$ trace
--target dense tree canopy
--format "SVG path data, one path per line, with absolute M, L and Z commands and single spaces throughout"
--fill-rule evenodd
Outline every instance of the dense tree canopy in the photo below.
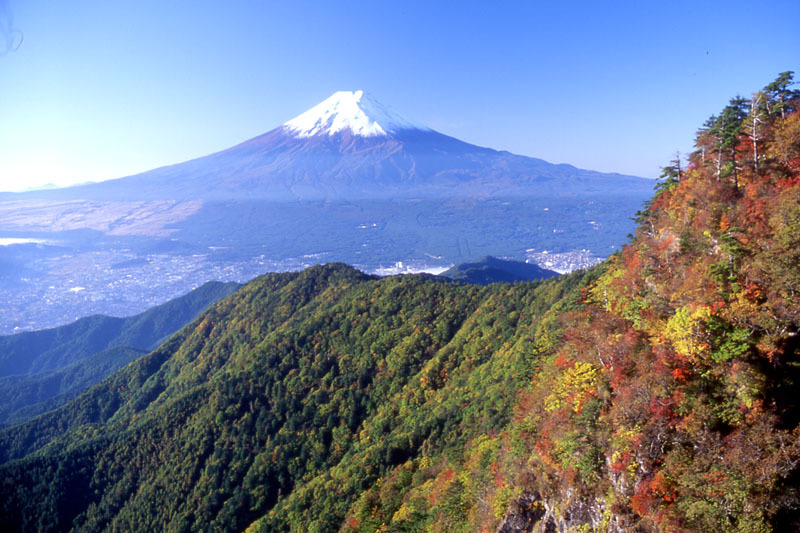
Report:
M 664 170 L 667 178 L 644 214 L 636 238 L 604 266 L 605 272 L 585 290 L 581 312 L 561 317 L 561 339 L 515 414 L 535 426 L 524 447 L 536 451 L 528 461 L 530 489 L 554 495 L 578 486 L 583 496 L 598 500 L 618 523 L 646 530 L 754 531 L 797 529 L 797 466 L 800 459 L 798 396 L 800 389 L 797 355 L 800 314 L 800 129 L 797 92 L 790 90 L 791 73 L 785 73 L 749 100 L 737 97 L 701 129 L 688 166 L 683 173 L 675 162 Z

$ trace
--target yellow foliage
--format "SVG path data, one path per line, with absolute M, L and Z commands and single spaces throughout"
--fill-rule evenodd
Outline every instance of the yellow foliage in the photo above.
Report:
M 768 149 L 768 155 L 774 157 L 783 162 L 786 162 L 792 158 L 800 157 L 800 113 L 792 113 L 785 118 L 777 121 L 775 129 L 775 142 L 770 145 Z
M 492 503 L 492 511 L 494 516 L 497 520 L 501 520 L 505 516 L 510 502 L 521 493 L 521 488 L 516 489 L 506 485 L 504 485 L 498 489 L 496 494 Z
M 682 307 L 669 319 L 664 330 L 664 335 L 676 352 L 691 361 L 695 361 L 699 356 L 708 350 L 708 345 L 703 341 L 704 325 L 707 319 L 712 315 L 709 307 L 701 307 L 692 312 L 686 307 Z
M 431 460 L 429 456 L 423 456 L 419 461 L 419 469 L 422 470 L 427 469 L 431 467 Z
M 579 361 L 562 373 L 557 379 L 552 392 L 546 397 L 544 402 L 546 410 L 551 411 L 559 409 L 566 403 L 570 404 L 574 412 L 579 412 L 586 400 L 595 392 L 598 374 L 598 370 L 591 363 Z
M 600 305 L 607 311 L 611 311 L 615 302 L 618 298 L 616 291 L 612 287 L 613 282 L 624 275 L 625 269 L 616 262 L 611 263 L 606 273 L 598 279 L 590 291 L 590 301 Z M 610 261 L 614 261 L 613 257 Z
M 398 522 L 407 519 L 411 514 L 411 510 L 405 501 L 398 510 L 394 514 L 392 518 L 392 522 Z

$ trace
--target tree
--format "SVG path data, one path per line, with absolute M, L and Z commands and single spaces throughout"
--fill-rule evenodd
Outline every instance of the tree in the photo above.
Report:
M 762 128 L 765 122 L 765 112 L 764 104 L 766 97 L 764 92 L 760 91 L 755 93 L 750 101 L 750 112 L 745 125 L 745 132 L 752 142 L 753 150 L 753 167 L 756 173 L 759 171 L 759 154 L 758 150 L 759 144 L 763 137 L 762 132 Z
M 794 85 L 793 78 L 794 71 L 787 71 L 779 74 L 777 78 L 762 90 L 767 96 L 766 106 L 769 116 L 776 116 L 780 113 L 781 118 L 785 118 L 786 114 L 793 110 L 791 101 L 800 97 L 800 91 L 789 89 L 789 86 Z
M 714 120 L 710 130 L 716 141 L 715 148 L 717 155 L 717 181 L 724 175 L 732 174 L 734 186 L 738 188 L 737 155 L 736 147 L 741 133 L 744 126 L 746 105 L 748 101 L 740 96 L 736 96 L 730 100 L 729 104 L 725 107 L 719 117 Z M 729 158 L 728 164 L 723 166 L 723 154 L 727 154 Z
M 681 180 L 683 175 L 683 171 L 681 165 L 681 156 L 679 151 L 676 151 L 675 159 L 671 160 L 669 165 L 662 167 L 662 172 L 660 177 L 666 180 L 667 183 L 677 182 Z

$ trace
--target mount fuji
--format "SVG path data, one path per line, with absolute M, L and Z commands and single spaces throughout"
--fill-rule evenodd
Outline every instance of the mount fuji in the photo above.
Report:
M 54 198 L 164 200 L 270 199 L 275 200 L 346 200 L 409 197 L 495 196 L 559 196 L 576 194 L 582 196 L 636 190 L 650 194 L 653 182 L 636 177 L 582 170 L 566 164 L 554 165 L 542 160 L 469 144 L 407 120 L 363 91 L 339 91 L 314 107 L 269 132 L 222 151 L 203 157 L 124 178 L 52 191 L 39 191 L 36 196 Z
M 562 272 L 590 265 L 617 250 L 634 227 L 631 216 L 652 193 L 653 180 L 595 172 L 469 144 L 408 120 L 362 91 L 343 91 L 264 134 L 227 149 L 189 161 L 114 180 L 59 189 L 0 194 L 0 300 L 8 303 L 0 309 L 0 333 L 60 325 L 90 314 L 133 315 L 211 280 L 244 282 L 268 270 L 295 270 L 320 262 L 341 261 L 373 273 L 436 271 L 485 256 L 532 261 Z

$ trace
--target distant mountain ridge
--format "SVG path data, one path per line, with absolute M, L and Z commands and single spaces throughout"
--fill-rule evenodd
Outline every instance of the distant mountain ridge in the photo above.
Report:
M 0 377 L 0 427 L 20 423 L 48 411 L 58 408 L 120 368 L 146 354 L 146 351 L 123 346 L 115 346 L 97 352 L 75 362 L 50 372 Z
M 0 337 L 0 425 L 10 421 L 17 422 L 58 406 L 136 358 L 154 349 L 213 303 L 237 290 L 241 285 L 237 283 L 208 282 L 189 293 L 134 316 L 121 318 L 98 315 L 84 318 L 70 324 L 54 328 Z
M 542 268 L 534 264 L 517 261 L 505 260 L 490 256 L 486 256 L 474 262 L 464 263 L 455 266 L 439 274 L 450 279 L 483 285 L 499 282 L 513 283 L 520 281 L 533 281 L 558 276 L 558 272 Z

